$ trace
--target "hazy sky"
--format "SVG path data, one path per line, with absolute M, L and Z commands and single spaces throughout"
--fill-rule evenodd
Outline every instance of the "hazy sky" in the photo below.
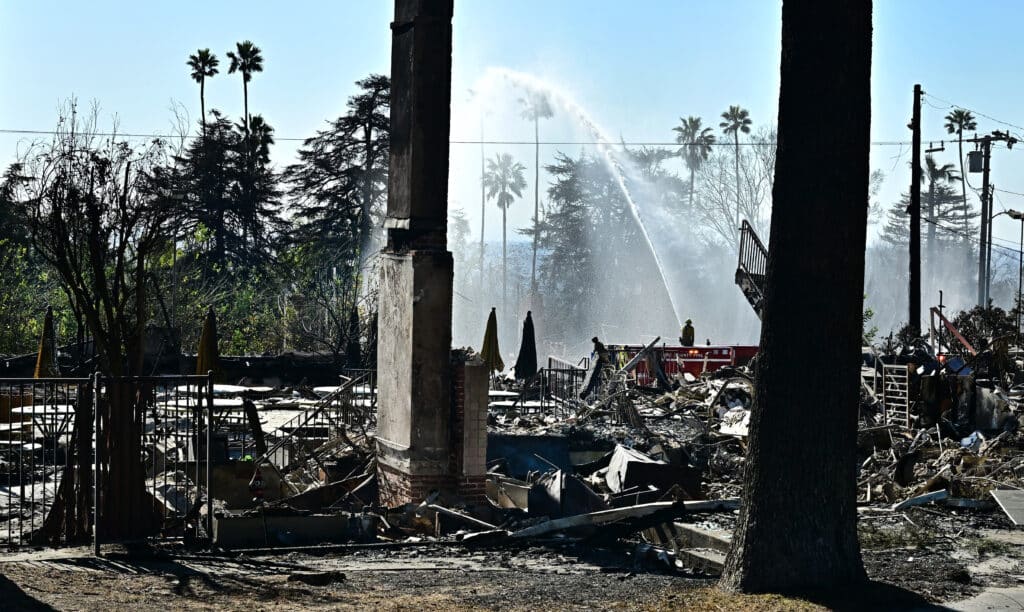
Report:
M 297 144 L 283 139 L 305 137 L 341 112 L 355 81 L 370 73 L 389 71 L 391 3 L 386 0 L 293 2 L 134 2 L 105 0 L 74 2 L 0 0 L 0 130 L 52 130 L 59 102 L 73 94 L 82 102 L 98 99 L 107 115 L 118 114 L 121 132 L 146 133 L 169 131 L 172 103 L 182 103 L 198 121 L 198 87 L 190 78 L 185 59 L 199 47 L 209 47 L 221 58 L 222 73 L 207 83 L 207 105 L 237 118 L 242 112 L 241 75 L 228 75 L 225 54 L 239 40 L 250 38 L 264 51 L 265 71 L 250 82 L 250 112 L 262 114 L 277 130 L 276 164 L 288 164 Z M 774 120 L 776 112 L 781 4 L 777 1 L 589 0 L 457 0 L 454 19 L 453 139 L 475 139 L 480 133 L 475 109 L 467 104 L 468 92 L 489 67 L 503 67 L 536 75 L 567 91 L 614 138 L 630 142 L 669 141 L 680 116 L 697 115 L 717 129 L 718 115 L 732 103 L 746 107 L 757 126 Z M 1012 0 L 967 4 L 950 0 L 876 0 L 875 5 L 872 138 L 878 141 L 907 141 L 913 83 L 920 82 L 928 94 L 923 114 L 925 141 L 947 138 L 941 124 L 950 101 L 1012 124 L 1024 126 L 1018 28 L 1024 5 Z M 875 146 L 871 165 L 886 172 L 883 200 L 891 203 L 909 185 L 908 146 Z M 999 147 L 992 156 L 993 182 L 998 188 L 1024 193 L 1024 145 L 1011 151 Z M 532 139 L 532 127 L 509 111 L 491 117 L 484 131 L 505 139 Z M 558 117 L 542 125 L 542 139 L 568 139 L 580 129 L 567 117 Z M 11 162 L 24 135 L 0 133 L 0 164 Z M 455 162 L 477 146 L 453 144 L 453 182 L 478 171 Z M 996 220 L 996 237 L 1016 246 L 1020 227 L 1004 216 Z M 453 189 L 455 205 L 465 208 L 477 234 L 479 202 Z M 1024 197 L 997 191 L 996 208 L 1024 208 Z M 493 147 L 513 153 L 528 166 L 532 192 L 532 147 Z M 510 224 L 526 224 L 532 196 L 510 214 Z M 542 162 L 558 149 L 577 154 L 583 146 L 542 147 Z M 979 132 L 1008 127 L 979 116 Z M 500 224 L 489 224 L 489 240 L 500 236 Z M 956 161 L 949 144 L 939 163 Z M 980 175 L 970 175 L 972 185 L 980 185 Z M 1009 127 L 1020 136 L 1024 128 Z

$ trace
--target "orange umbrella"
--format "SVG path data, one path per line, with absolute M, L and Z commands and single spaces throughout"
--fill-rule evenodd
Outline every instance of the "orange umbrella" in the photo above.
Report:
M 56 336 L 52 308 L 47 307 L 43 325 L 43 329 L 40 340 L 36 364 L 33 377 L 38 378 L 59 377 L 60 375 L 56 360 Z

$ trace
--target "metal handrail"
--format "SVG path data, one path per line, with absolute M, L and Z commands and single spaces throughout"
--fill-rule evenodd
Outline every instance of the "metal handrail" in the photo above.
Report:
M 281 432 L 290 427 L 291 431 L 280 439 L 264 453 L 255 460 L 253 464 L 258 465 L 265 461 L 284 446 L 294 436 L 294 432 L 301 429 L 320 413 L 354 387 L 369 378 L 369 373 L 364 374 L 354 377 L 345 382 L 336 389 L 321 399 L 317 404 L 297 415 L 278 428 Z M 296 426 L 291 424 L 299 422 Z
M 744 270 L 747 274 L 763 276 L 767 271 L 768 250 L 760 240 L 753 228 L 747 221 L 743 220 L 741 226 L 741 234 L 738 267 Z

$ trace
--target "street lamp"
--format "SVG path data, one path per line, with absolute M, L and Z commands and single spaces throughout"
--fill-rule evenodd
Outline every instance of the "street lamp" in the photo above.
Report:
M 1011 209 L 1006 211 L 1006 214 L 1012 218 L 1021 222 L 1021 231 L 1019 257 L 1019 268 L 1018 291 L 1016 326 L 1017 337 L 1015 342 L 1019 350 L 1020 346 L 1021 324 L 1021 306 L 1022 287 L 1024 284 L 1024 213 Z

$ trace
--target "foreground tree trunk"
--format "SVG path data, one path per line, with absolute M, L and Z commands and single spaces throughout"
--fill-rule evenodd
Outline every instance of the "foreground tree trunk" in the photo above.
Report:
M 871 0 L 832 2 L 784 0 L 782 15 L 782 50 L 778 143 L 765 303 L 741 515 L 720 585 L 727 590 L 754 592 L 828 588 L 865 580 L 856 531 L 856 439 L 865 242 L 869 175 Z

